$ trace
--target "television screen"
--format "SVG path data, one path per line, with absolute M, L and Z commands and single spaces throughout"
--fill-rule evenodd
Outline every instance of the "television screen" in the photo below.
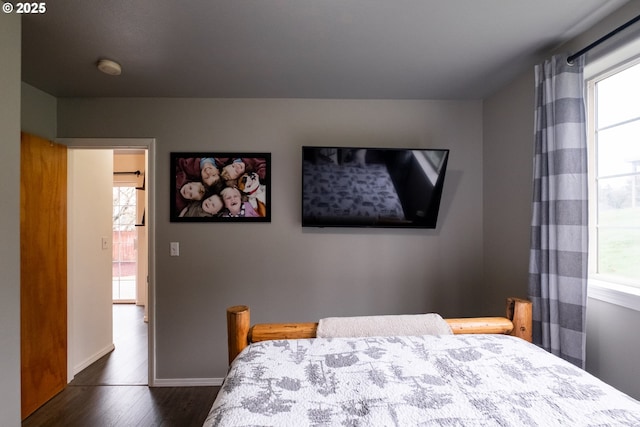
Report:
M 302 151 L 302 227 L 337 227 L 436 228 L 438 214 L 449 153 L 448 149 L 422 149 L 319 147 L 303 146 Z

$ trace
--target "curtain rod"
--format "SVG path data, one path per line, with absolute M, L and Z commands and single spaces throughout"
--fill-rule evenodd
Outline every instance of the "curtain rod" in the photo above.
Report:
M 569 56 L 567 59 L 567 64 L 572 65 L 574 60 L 579 57 L 583 55 L 589 51 L 602 43 L 612 37 L 640 20 L 640 14 L 634 18 L 610 32 L 592 43 L 574 54 Z
M 140 176 L 141 172 L 138 170 L 134 171 L 128 172 L 125 171 L 121 172 L 113 172 L 114 175 L 129 174 L 135 174 L 136 176 Z

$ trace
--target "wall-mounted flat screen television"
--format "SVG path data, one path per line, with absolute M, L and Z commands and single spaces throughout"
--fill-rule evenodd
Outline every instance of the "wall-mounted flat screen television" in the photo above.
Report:
M 449 153 L 448 149 L 412 149 L 302 146 L 302 227 L 373 227 L 396 228 L 435 228 L 437 221 Z

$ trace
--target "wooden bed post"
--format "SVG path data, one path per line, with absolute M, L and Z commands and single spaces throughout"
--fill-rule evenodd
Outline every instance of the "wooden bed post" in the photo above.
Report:
M 513 331 L 509 334 L 515 336 L 532 343 L 532 302 L 528 300 L 518 298 L 510 297 L 507 301 L 506 313 L 508 318 L 513 322 Z
M 251 326 L 249 306 L 239 305 L 227 308 L 228 357 L 230 365 L 239 353 L 249 345 L 249 341 L 254 342 L 279 339 L 291 339 L 316 338 L 318 323 L 271 323 L 259 324 Z M 507 333 L 532 343 L 532 301 L 513 297 L 506 299 L 506 317 L 496 317 L 456 318 L 444 319 L 450 326 L 454 334 L 503 334 Z
M 250 326 L 250 312 L 248 307 L 243 305 L 229 307 L 227 310 L 227 323 L 228 345 L 228 351 L 229 365 L 243 349 L 249 345 L 248 338 Z

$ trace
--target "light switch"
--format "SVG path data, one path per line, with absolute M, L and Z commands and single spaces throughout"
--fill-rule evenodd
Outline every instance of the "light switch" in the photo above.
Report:
M 171 242 L 170 245 L 170 256 L 179 256 L 179 242 Z
M 106 250 L 109 249 L 109 241 L 107 237 L 102 237 L 101 240 L 101 244 L 102 250 Z

